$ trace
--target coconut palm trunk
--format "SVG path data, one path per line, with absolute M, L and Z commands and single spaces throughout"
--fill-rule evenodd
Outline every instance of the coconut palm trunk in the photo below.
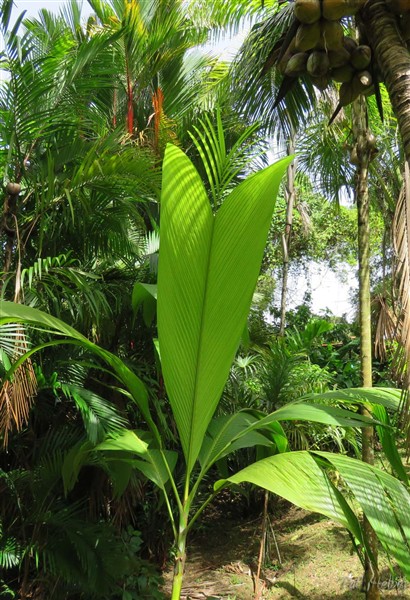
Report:
M 358 215 L 358 247 L 359 269 L 359 299 L 360 345 L 362 385 L 366 387 L 372 387 L 372 356 L 371 323 L 370 276 L 370 238 L 368 172 L 373 150 L 372 135 L 368 128 L 367 110 L 365 98 L 361 96 L 353 103 L 352 118 L 353 132 L 355 143 L 354 151 L 357 163 L 355 193 Z M 378 600 L 380 596 L 378 581 L 377 556 L 377 538 L 368 520 L 364 516 L 363 525 L 365 534 L 374 557 L 373 564 L 367 555 L 365 559 L 364 588 L 367 600 Z M 374 432 L 373 427 L 365 427 L 362 433 L 362 461 L 374 465 Z M 367 409 L 363 407 L 362 414 L 370 416 Z
M 393 231 L 396 257 L 399 267 L 396 273 L 397 283 L 402 309 L 401 343 L 404 349 L 408 370 L 410 362 L 410 339 L 408 323 L 410 322 L 410 307 L 408 303 L 408 291 L 410 284 L 410 277 L 408 269 L 409 252 L 408 227 L 408 220 L 410 149 L 410 52 L 404 41 L 398 26 L 398 21 L 395 15 L 389 11 L 384 0 L 372 0 L 366 5 L 363 15 L 366 26 L 366 31 L 384 82 L 388 91 L 393 109 L 396 115 L 407 164 L 405 170 L 405 184 L 397 204 Z
M 369 0 L 363 11 L 363 21 L 365 25 L 366 34 L 372 48 L 384 82 L 388 91 L 392 105 L 398 120 L 399 128 L 407 161 L 410 162 L 410 53 L 404 42 L 398 26 L 397 16 L 388 9 L 386 0 Z

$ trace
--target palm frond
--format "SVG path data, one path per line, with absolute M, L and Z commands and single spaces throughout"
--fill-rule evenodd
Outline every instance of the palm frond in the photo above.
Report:
M 21 549 L 19 544 L 16 539 L 5 534 L 3 528 L 0 523 L 0 568 L 5 569 L 11 569 L 18 566 L 21 560 Z
M 252 125 L 245 129 L 229 151 L 227 151 L 224 131 L 220 111 L 216 115 L 216 126 L 214 126 L 210 118 L 206 115 L 205 120 L 200 120 L 200 127 L 194 126 L 195 135 L 190 135 L 204 166 L 214 208 L 218 206 L 232 186 L 232 183 L 249 170 L 256 157 L 265 152 L 259 147 L 260 141 L 254 137 L 259 128 L 258 124 Z
M 379 294 L 372 299 L 373 309 L 377 316 L 377 322 L 375 330 L 375 337 L 374 346 L 375 356 L 383 362 L 387 360 L 387 353 L 388 347 L 391 351 L 391 345 L 397 337 L 398 329 L 398 324 L 396 316 L 390 304 L 384 294 Z
M 285 141 L 290 135 L 292 130 L 297 131 L 306 121 L 316 101 L 316 95 L 309 80 L 295 81 L 290 91 L 286 94 L 286 98 L 277 105 L 276 99 L 282 82 L 282 77 L 277 68 L 266 70 L 267 61 L 271 60 L 272 65 L 276 63 L 284 39 L 294 19 L 292 2 L 279 9 L 276 4 L 266 17 L 254 26 L 242 46 L 232 65 L 232 90 L 238 110 L 252 120 L 258 121 L 262 124 L 268 135 L 275 137 L 281 146 L 285 146 Z
M 409 299 L 410 281 L 410 174 L 408 165 L 406 161 L 404 183 L 397 204 L 393 222 L 393 241 L 396 258 L 396 265 L 395 276 L 397 284 L 397 290 L 400 321 L 400 329 L 399 333 L 404 362 L 400 362 L 399 371 L 410 363 L 410 338 L 409 334 L 410 320 L 410 303 Z M 408 377 L 406 368 L 406 382 Z
M 71 384 L 64 383 L 60 385 L 63 395 L 74 402 L 81 414 L 87 434 L 88 438 L 93 445 L 102 440 L 107 434 L 117 432 L 126 426 L 127 420 L 119 414 L 115 407 L 106 400 L 94 392 L 80 386 Z

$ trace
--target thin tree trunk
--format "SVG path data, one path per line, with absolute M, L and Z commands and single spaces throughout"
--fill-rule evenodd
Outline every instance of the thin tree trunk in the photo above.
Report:
M 358 214 L 358 245 L 359 267 L 359 304 L 360 326 L 360 346 L 362 385 L 366 387 L 372 387 L 372 356 L 371 323 L 370 276 L 370 239 L 368 173 L 373 147 L 367 123 L 367 110 L 365 98 L 361 95 L 354 103 L 352 108 L 353 122 L 353 132 L 356 148 L 357 159 L 356 184 L 355 192 Z M 363 523 L 364 533 L 374 556 L 376 564 L 372 564 L 367 555 L 365 561 L 365 569 L 364 584 L 367 600 L 379 600 L 380 596 L 378 582 L 377 553 L 377 538 L 368 520 L 364 516 Z M 369 464 L 374 464 L 374 432 L 372 427 L 365 427 L 362 433 L 362 460 Z M 362 414 L 370 416 L 367 410 L 363 408 Z
M 259 554 L 256 574 L 254 577 L 254 600 L 260 600 L 262 597 L 264 586 L 261 586 L 260 578 L 262 567 L 262 563 L 264 562 L 268 529 L 268 525 L 269 517 L 268 513 L 269 497 L 269 492 L 265 489 L 264 498 L 264 504 L 262 522 L 262 530 L 261 534 Z
M 397 18 L 389 9 L 386 0 L 368 0 L 363 11 L 363 21 L 366 35 L 372 48 L 384 82 L 388 91 L 392 106 L 396 115 L 407 161 L 410 162 L 410 54 L 399 31 Z
M 134 131 L 134 116 L 133 93 L 133 87 L 128 57 L 126 57 L 126 74 L 127 96 L 127 131 L 130 136 L 132 136 Z
M 282 237 L 283 259 L 282 285 L 281 298 L 280 321 L 280 326 L 279 335 L 283 336 L 285 331 L 286 318 L 287 300 L 288 277 L 289 267 L 289 252 L 293 220 L 293 212 L 295 201 L 295 161 L 292 161 L 287 170 L 287 182 L 285 196 L 287 202 L 285 231 Z M 293 129 L 288 144 L 288 156 L 294 154 L 295 149 L 294 145 L 295 141 L 295 135 Z

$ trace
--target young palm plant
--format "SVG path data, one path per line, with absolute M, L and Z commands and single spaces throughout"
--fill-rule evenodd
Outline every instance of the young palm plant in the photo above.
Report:
M 0 307 L 0 323 L 21 322 L 39 327 L 64 338 L 63 342 L 82 346 L 93 352 L 110 365 L 119 381 L 138 406 L 149 432 L 125 430 L 119 435 L 108 436 L 103 442 L 78 448 L 65 462 L 65 476 L 73 484 L 82 465 L 100 455 L 106 465 L 123 463 L 139 470 L 162 491 L 174 533 L 176 548 L 172 600 L 180 599 L 186 558 L 187 536 L 204 509 L 222 488 L 247 481 L 280 495 L 304 508 L 324 514 L 344 525 L 368 551 L 357 516 L 327 475 L 329 468 L 338 470 L 374 527 L 382 543 L 398 562 L 406 576 L 410 577 L 408 554 L 410 496 L 404 486 L 392 476 L 347 457 L 324 452 L 288 452 L 280 420 L 306 420 L 343 426 L 363 426 L 373 421 L 353 412 L 324 405 L 295 402 L 268 414 L 254 410 L 243 410 L 230 415 L 214 416 L 245 325 L 262 258 L 279 184 L 290 159 L 285 159 L 248 177 L 231 190 L 220 186 L 224 196 L 217 199 L 218 210 L 214 213 L 200 176 L 186 155 L 174 145 L 168 145 L 164 157 L 161 206 L 161 239 L 158 278 L 158 338 L 163 376 L 180 441 L 182 456 L 166 448 L 156 426 L 144 384 L 119 358 L 98 346 L 58 319 L 29 307 L 3 302 Z M 271 456 L 248 466 L 226 480 L 216 482 L 205 501 L 197 508 L 195 501 L 199 487 L 216 462 L 239 448 L 253 447 L 259 445 L 269 446 Z M 214 145 L 204 148 L 214 182 L 222 172 L 225 159 L 221 138 L 214 134 Z M 384 403 L 397 401 L 397 392 L 350 392 L 355 402 L 372 399 Z M 178 458 L 183 464 L 184 480 L 181 488 L 173 474 Z M 21 362 L 39 348 L 34 348 L 11 366 L 6 376 L 11 378 Z M 45 343 L 42 347 L 63 343 L 58 339 Z

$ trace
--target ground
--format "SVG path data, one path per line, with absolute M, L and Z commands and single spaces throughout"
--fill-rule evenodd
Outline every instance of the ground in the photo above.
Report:
M 361 563 L 353 550 L 348 533 L 336 523 L 280 501 L 270 511 L 271 528 L 269 532 L 266 565 L 261 575 L 259 598 L 271 600 L 298 598 L 313 600 L 364 600 L 364 594 L 360 592 L 362 573 Z M 261 536 L 261 515 L 245 518 L 233 514 L 223 506 L 205 519 L 199 530 L 191 536 L 182 600 L 224 599 L 228 600 L 253 600 Z M 410 599 L 410 584 L 399 578 L 394 579 L 391 575 L 386 558 L 382 555 L 381 598 Z M 166 595 L 170 594 L 171 571 L 166 576 Z

